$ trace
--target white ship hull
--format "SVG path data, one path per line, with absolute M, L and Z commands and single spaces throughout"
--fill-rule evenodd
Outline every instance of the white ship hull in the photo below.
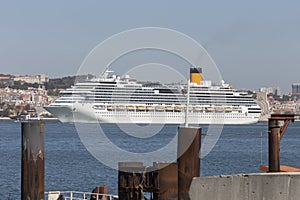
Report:
M 185 112 L 169 112 L 163 111 L 159 112 L 153 111 L 145 112 L 147 111 L 99 111 L 92 109 L 91 105 L 87 104 L 82 104 L 74 106 L 62 106 L 58 107 L 50 106 L 44 108 L 52 113 L 56 117 L 63 123 L 123 123 L 146 124 L 181 124 L 185 123 Z M 188 124 L 248 124 L 257 123 L 259 118 L 260 114 L 238 113 L 214 112 L 189 112 L 188 119 Z

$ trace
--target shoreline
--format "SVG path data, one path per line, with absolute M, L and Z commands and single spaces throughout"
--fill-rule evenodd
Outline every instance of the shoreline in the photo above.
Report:
M 40 118 L 39 120 L 53 121 L 58 120 L 57 118 Z M 8 117 L 0 117 L 0 121 L 6 121 L 13 120 L 11 121 L 15 120 Z
M 268 122 L 268 119 L 262 119 L 264 120 L 259 120 L 258 123 L 263 122 Z M 300 122 L 300 119 L 295 119 L 294 122 Z
M 11 118 L 7 117 L 0 117 L 0 120 L 11 120 Z

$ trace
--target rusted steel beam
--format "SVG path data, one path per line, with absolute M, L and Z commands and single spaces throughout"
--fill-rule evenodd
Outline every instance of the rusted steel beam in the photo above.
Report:
M 280 130 L 280 138 L 281 140 L 283 136 L 291 120 L 287 119 L 283 121 L 285 122 L 284 123 Z
M 294 116 L 296 115 L 292 114 L 271 114 L 271 119 L 278 120 L 284 120 L 288 119 L 292 121 L 293 123 L 294 121 Z
M 294 122 L 295 118 L 294 119 L 295 115 L 293 114 L 272 114 L 270 120 L 276 120 L 279 125 L 279 121 L 283 121 L 284 123 L 281 127 L 280 134 L 280 138 L 281 140 L 290 122 Z
M 24 200 L 32 199 L 33 200 L 40 200 L 44 199 L 44 134 L 45 126 L 44 122 L 38 121 L 31 122 L 22 122 L 22 145 L 21 178 L 21 199 Z
M 178 134 L 178 148 L 177 155 L 178 161 L 177 159 L 178 167 L 178 200 L 186 200 L 190 199 L 188 194 L 193 177 L 200 177 L 200 159 L 199 154 L 200 156 L 201 136 L 201 128 L 187 127 L 179 127 Z

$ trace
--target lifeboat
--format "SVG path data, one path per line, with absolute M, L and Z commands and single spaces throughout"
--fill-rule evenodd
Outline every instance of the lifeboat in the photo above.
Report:
M 195 106 L 197 107 L 194 107 L 194 111 L 197 112 L 203 111 L 203 107 L 199 106 Z
M 213 112 L 214 110 L 214 108 L 212 107 L 207 107 L 204 109 L 208 112 Z
M 225 110 L 227 112 L 232 112 L 233 110 L 233 108 L 231 107 L 226 107 Z
M 215 111 L 218 112 L 224 112 L 224 107 L 217 106 L 219 107 L 215 107 Z
M 124 111 L 126 107 L 124 105 L 120 105 L 115 108 L 119 111 Z
M 178 106 L 180 105 L 176 106 L 175 106 L 174 110 L 177 112 L 181 112 L 183 108 L 183 106 Z
M 114 106 L 110 105 L 108 105 L 107 108 L 108 111 L 114 110 Z
M 148 111 L 154 111 L 154 107 L 152 106 L 147 106 L 146 109 Z
M 160 112 L 164 111 L 165 107 L 163 106 L 157 106 L 156 105 L 155 110 Z
M 171 106 L 166 106 L 165 109 L 167 112 L 172 112 L 173 111 L 173 107 Z
M 138 111 L 144 111 L 146 109 L 145 106 L 139 105 L 141 106 L 138 106 L 136 107 Z
M 136 108 L 132 105 L 128 105 L 127 108 L 128 111 L 134 111 L 135 109 Z
M 193 109 L 191 106 L 188 106 L 188 110 L 190 113 Z M 185 110 L 186 110 L 186 109 L 185 108 Z

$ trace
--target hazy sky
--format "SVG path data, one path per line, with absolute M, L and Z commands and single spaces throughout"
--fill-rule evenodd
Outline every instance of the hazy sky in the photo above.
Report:
M 259 87 L 278 86 L 285 92 L 290 91 L 292 82 L 300 82 L 300 2 L 294 1 L 193 1 L 143 1 L 139 0 L 115 1 L 93 1 L 85 0 L 80 1 L 72 0 L 67 1 L 53 0 L 51 1 L 0 1 L 0 73 L 25 74 L 35 75 L 33 74 L 45 73 L 52 77 L 58 77 L 76 74 L 79 66 L 90 51 L 98 44 L 110 36 L 125 30 L 140 27 L 150 26 L 170 28 L 184 33 L 193 38 L 206 48 L 218 66 L 224 80 L 230 83 L 236 88 L 242 88 L 258 90 Z

